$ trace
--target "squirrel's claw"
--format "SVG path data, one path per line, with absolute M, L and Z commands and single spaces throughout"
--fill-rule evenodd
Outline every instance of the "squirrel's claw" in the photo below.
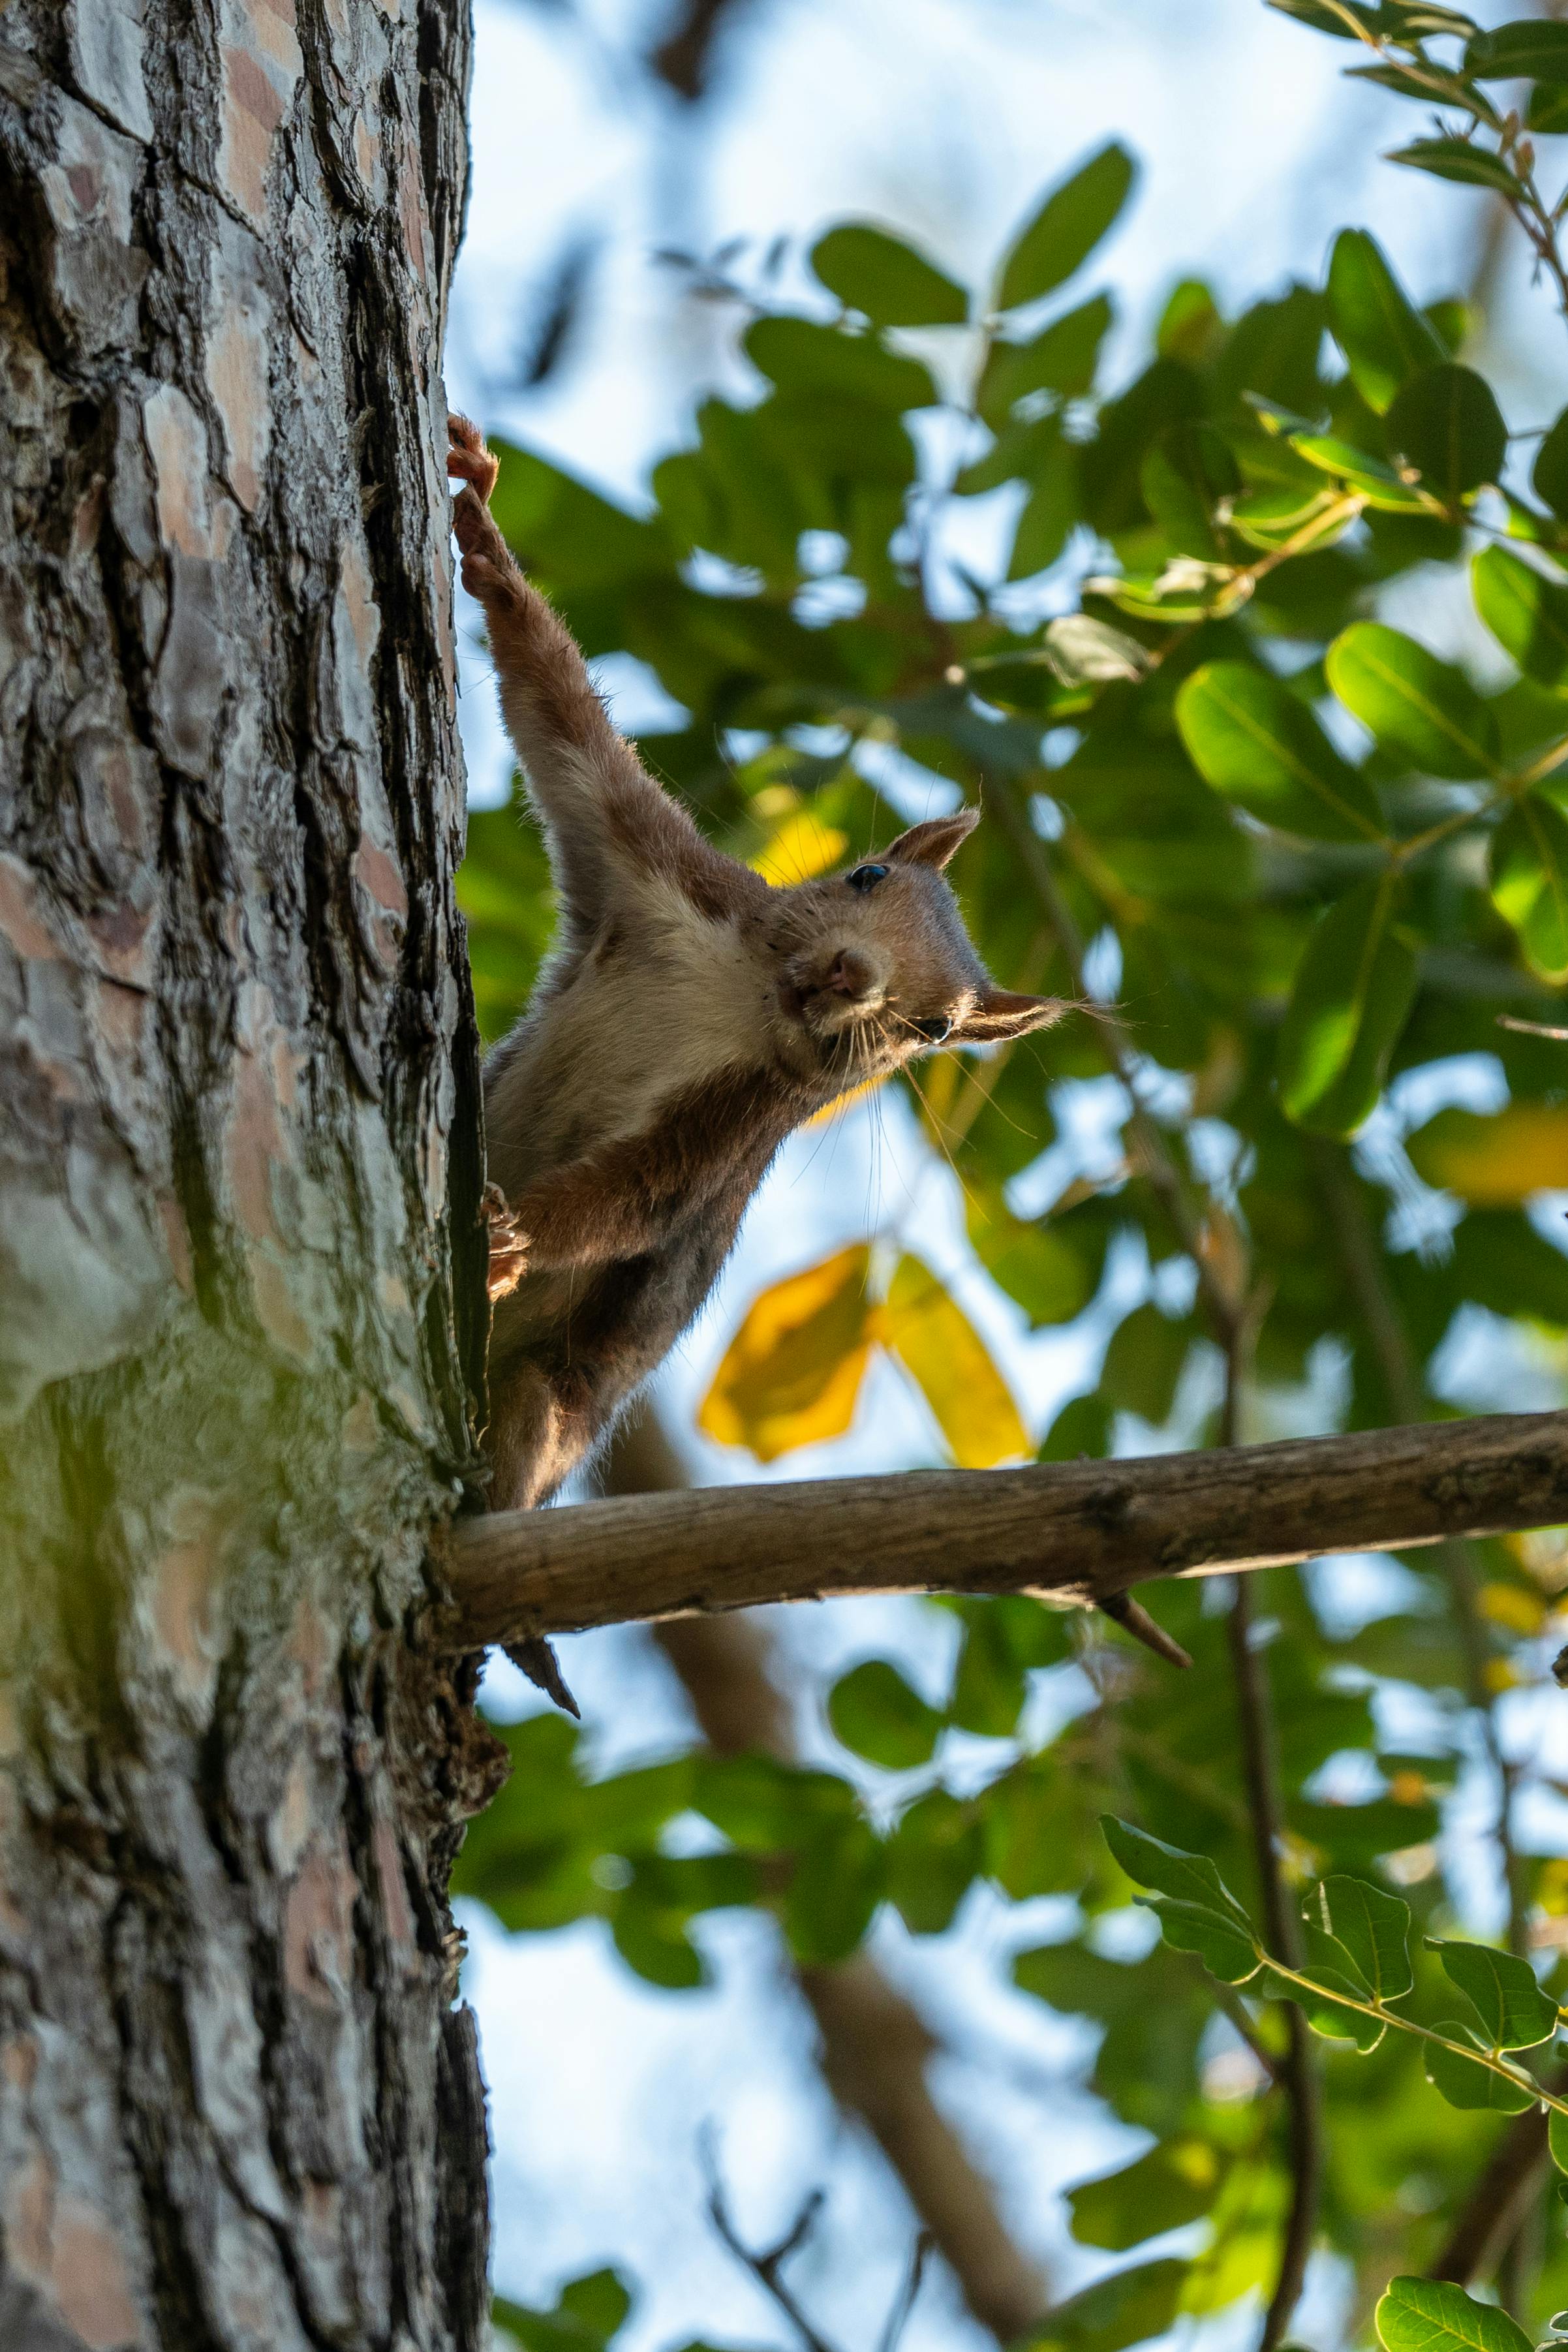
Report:
M 492 1304 L 514 1292 L 528 1269 L 528 1238 L 497 1185 L 486 1182 L 481 1202 L 481 1215 L 489 1234 L 489 1260 L 486 1286 Z

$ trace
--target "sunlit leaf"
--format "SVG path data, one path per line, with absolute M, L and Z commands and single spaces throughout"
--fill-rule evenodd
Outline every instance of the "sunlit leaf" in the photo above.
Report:
M 1330 326 L 1344 354 L 1356 388 L 1375 413 L 1384 414 L 1406 383 L 1421 369 L 1443 362 L 1448 355 L 1433 327 L 1410 302 L 1376 241 L 1366 231 L 1345 229 L 1335 239 L 1330 264 L 1327 292 Z
M 1419 1176 L 1436 1187 L 1455 1192 L 1474 1207 L 1516 1208 L 1539 1191 L 1568 1189 L 1568 1106 L 1521 1099 L 1485 1117 L 1453 1106 L 1440 1112 L 1407 1139 L 1406 1149 Z
M 1380 624 L 1358 621 L 1341 633 L 1328 650 L 1325 669 L 1334 694 L 1392 754 L 1431 775 L 1470 781 L 1491 773 L 1497 751 L 1496 719 L 1463 674 L 1405 634 Z
M 1519 2115 L 1536 2103 L 1531 2094 L 1481 2062 L 1463 2054 L 1464 2030 L 1449 2022 L 1437 2028 L 1449 2040 L 1422 2044 L 1423 2063 L 1427 2079 L 1449 2105 L 1461 2109 Z
M 1529 1963 L 1515 1954 L 1471 1942 L 1428 1938 L 1428 1948 L 1436 1951 L 1446 1974 L 1474 2005 L 1490 2047 L 1510 2051 L 1532 2047 L 1551 2038 L 1557 2028 L 1557 2003 L 1540 1986 Z
M 1013 243 L 1002 265 L 995 307 L 1005 311 L 1032 302 L 1073 275 L 1110 229 L 1129 194 L 1136 171 L 1132 158 L 1119 142 L 1110 142 L 1051 193 Z
M 849 845 L 849 836 L 838 827 L 827 825 L 809 807 L 785 816 L 750 864 L 768 883 L 785 887 L 832 869 L 842 858 Z
M 984 1468 L 1029 1455 L 1033 1449 L 1010 1391 L 977 1331 L 943 1286 L 920 1260 L 906 1255 L 899 1260 L 879 1324 L 880 1335 L 915 1382 L 929 1405 L 956 1463 L 963 1468 Z
M 1321 919 L 1303 953 L 1280 1037 L 1277 1062 L 1281 1102 L 1297 1124 L 1327 1134 L 1351 1134 L 1368 1117 L 1378 1097 L 1387 1063 L 1414 999 L 1416 976 L 1414 953 L 1391 929 L 1395 886 L 1387 877 L 1373 877 L 1346 895 Z
M 967 317 L 968 299 L 963 289 L 904 239 L 871 224 L 852 222 L 836 226 L 819 240 L 810 252 L 810 265 L 820 281 L 849 307 L 864 314 L 875 326 L 894 328 L 960 323 Z
M 1364 1998 L 1386 2001 L 1409 1990 L 1414 1980 L 1406 1941 L 1411 1919 L 1409 1906 L 1398 1897 L 1363 1880 L 1334 1874 L 1312 1889 L 1303 1906 L 1303 1920 L 1333 1949 L 1336 1962 Z
M 1421 2277 L 1396 2276 L 1379 2300 L 1375 2313 L 1377 2333 L 1387 2352 L 1529 2352 L 1530 2339 L 1518 2324 L 1495 2305 L 1470 2298 L 1458 2285 Z
M 1142 1896 L 1137 1899 L 1157 1915 L 1166 1940 L 1176 1949 L 1195 1955 L 1223 1983 L 1243 1983 L 1257 1975 L 1261 1962 L 1249 1933 L 1228 1917 L 1199 1904 L 1162 1896 Z
M 1217 1866 L 1208 1856 L 1182 1850 L 1117 1817 L 1106 1815 L 1100 1821 L 1103 1836 L 1120 1867 L 1134 1884 L 1166 1896 L 1217 1913 L 1244 1931 L 1249 1932 L 1246 1913 L 1220 1878 Z
M 844 1433 L 852 1422 L 872 1342 L 871 1310 L 865 1291 L 871 1253 L 863 1244 L 840 1253 L 769 1287 L 756 1299 L 727 1350 L 697 1415 L 699 1426 L 721 1443 L 747 1446 L 759 1460 L 768 1461 L 800 1446 Z
M 1200 772 L 1213 788 L 1267 824 L 1304 837 L 1332 840 L 1375 840 L 1385 830 L 1375 795 L 1366 779 L 1334 751 L 1309 709 L 1279 680 L 1249 664 L 1224 661 L 1207 664 L 1186 679 L 1176 699 L 1176 717 L 1184 741 Z
M 1122 2252 L 1146 2239 L 1199 2218 L 1212 2207 L 1222 2179 L 1222 2158 L 1207 2141 L 1189 2137 L 1160 2143 L 1131 2165 L 1067 2191 L 1073 2234 L 1082 2243 Z
M 1490 893 L 1495 906 L 1516 932 L 1528 962 L 1542 978 L 1557 983 L 1568 979 L 1568 814 L 1542 792 L 1529 792 L 1519 797 L 1493 835 L 1490 857 Z

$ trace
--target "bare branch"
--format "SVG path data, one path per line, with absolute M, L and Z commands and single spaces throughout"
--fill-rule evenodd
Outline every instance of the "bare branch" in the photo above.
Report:
M 1407 1549 L 1448 1538 L 1555 1526 L 1568 1519 L 1568 1412 L 1490 1416 L 1210 1452 L 979 1472 L 944 1471 L 705 1489 L 601 1500 L 568 1508 L 481 1515 L 448 1528 L 438 1539 L 454 1595 L 441 1633 L 453 1650 L 557 1632 L 866 1591 L 1037 1591 L 1084 1605 L 1157 1577 L 1239 1570 L 1348 1550 Z

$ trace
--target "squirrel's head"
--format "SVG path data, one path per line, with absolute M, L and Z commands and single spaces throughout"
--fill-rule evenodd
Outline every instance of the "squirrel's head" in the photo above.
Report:
M 845 871 L 769 892 L 764 934 L 776 973 L 777 1034 L 785 1057 L 800 1075 L 831 1077 L 851 1087 L 935 1048 L 1005 1042 L 1050 1024 L 1067 1008 L 1057 999 L 1011 993 L 994 985 L 967 932 L 959 908 L 942 871 L 977 822 L 978 811 L 967 808 L 914 826 L 883 850 Z

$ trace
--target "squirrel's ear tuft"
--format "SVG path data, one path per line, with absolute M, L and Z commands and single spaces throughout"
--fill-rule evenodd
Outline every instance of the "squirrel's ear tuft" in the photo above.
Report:
M 1003 1043 L 1052 1024 L 1071 1008 L 1061 1000 L 1017 993 L 992 987 L 985 992 L 948 1042 L 955 1044 Z
M 891 843 L 883 855 L 890 861 L 923 864 L 939 870 L 946 866 L 980 819 L 978 808 L 963 807 L 949 815 L 918 824 Z

